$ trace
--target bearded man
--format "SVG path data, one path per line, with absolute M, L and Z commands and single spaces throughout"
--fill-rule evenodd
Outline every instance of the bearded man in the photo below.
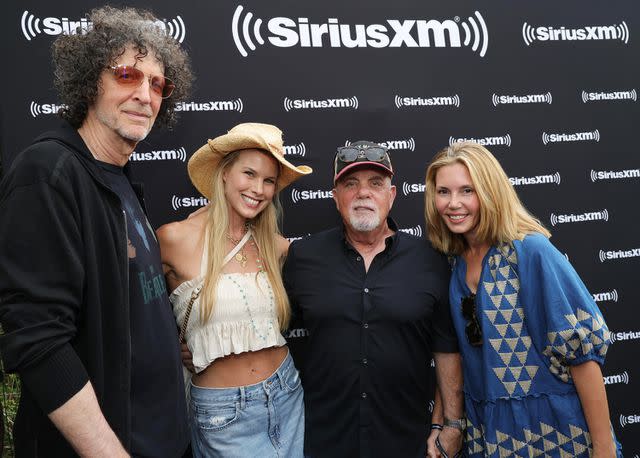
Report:
M 338 149 L 334 159 L 334 182 L 333 197 L 342 219 L 342 226 L 291 243 L 284 269 L 284 278 L 297 324 L 309 331 L 304 353 L 296 363 L 300 369 L 305 390 L 306 421 L 305 457 L 426 457 L 429 432 L 428 404 L 433 395 L 429 390 L 430 364 L 433 353 L 436 363 L 436 373 L 448 425 L 438 437 L 443 447 L 452 457 L 462 446 L 462 377 L 456 337 L 451 322 L 448 297 L 449 268 L 446 259 L 435 251 L 427 241 L 399 231 L 395 222 L 388 216 L 396 195 L 396 188 L 392 183 L 393 169 L 387 148 L 372 142 L 360 141 Z

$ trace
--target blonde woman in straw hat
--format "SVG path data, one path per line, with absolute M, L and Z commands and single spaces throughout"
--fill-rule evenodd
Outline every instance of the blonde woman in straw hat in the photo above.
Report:
M 158 230 L 163 266 L 182 340 L 187 344 L 192 356 L 194 374 L 189 387 L 193 456 L 303 456 L 304 420 L 303 393 L 298 374 L 281 333 L 287 326 L 290 315 L 289 304 L 281 276 L 281 262 L 288 248 L 288 242 L 279 233 L 277 223 L 279 210 L 278 193 L 293 181 L 312 172 L 308 166 L 295 166 L 284 159 L 282 133 L 276 126 L 246 122 L 236 126 L 226 134 L 209 141 L 192 156 L 187 167 L 194 186 L 211 202 L 205 211 L 199 211 L 182 221 L 165 225 Z

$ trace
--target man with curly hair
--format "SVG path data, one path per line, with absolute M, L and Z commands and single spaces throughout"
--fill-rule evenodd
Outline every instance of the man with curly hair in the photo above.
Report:
M 55 81 L 63 104 L 64 126 L 44 134 L 18 156 L 0 186 L 0 319 L 5 333 L 0 342 L 5 368 L 21 375 L 22 395 L 14 429 L 16 456 L 181 456 L 187 447 L 189 438 L 177 332 L 166 292 L 157 241 L 145 215 L 140 188 L 129 181 L 127 163 L 138 142 L 145 138 L 154 124 L 168 126 L 175 122 L 174 105 L 186 97 L 193 79 L 187 54 L 159 26 L 160 22 L 146 11 L 105 7 L 90 12 L 91 29 L 86 33 L 59 36 L 53 46 Z

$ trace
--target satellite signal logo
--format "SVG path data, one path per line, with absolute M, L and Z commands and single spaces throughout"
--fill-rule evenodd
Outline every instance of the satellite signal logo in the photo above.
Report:
M 333 194 L 331 190 L 327 191 L 319 190 L 306 190 L 300 191 L 296 188 L 292 188 L 291 193 L 291 198 L 293 203 L 296 204 L 302 201 L 311 200 L 325 199 L 329 199 L 333 198 Z
M 422 237 L 423 233 L 422 227 L 420 225 L 416 225 L 418 226 L 407 228 L 403 228 L 399 229 L 399 231 L 418 237 Z
M 559 224 L 580 222 L 597 221 L 603 221 L 608 222 L 609 218 L 609 213 L 607 209 L 603 209 L 605 210 L 592 212 L 587 212 L 579 214 L 563 214 L 557 215 L 554 213 L 550 213 L 550 221 L 553 227 Z
M 242 99 L 238 98 L 237 99 L 216 101 L 196 102 L 180 102 L 175 105 L 175 110 L 182 112 L 194 112 L 217 111 L 236 111 L 242 114 L 244 107 Z
M 338 18 L 328 17 L 325 22 L 315 23 L 304 17 L 293 18 L 280 16 L 265 20 L 255 17 L 253 13 L 245 10 L 242 5 L 237 5 L 232 18 L 232 35 L 236 48 L 242 57 L 246 57 L 258 47 L 268 43 L 275 47 L 286 48 L 294 47 L 311 48 L 397 48 L 401 47 L 414 48 L 448 47 L 453 48 L 469 48 L 481 57 L 485 56 L 488 48 L 489 36 L 487 26 L 480 12 L 476 11 L 465 19 L 456 16 L 451 19 L 440 20 L 432 19 L 386 19 L 384 23 L 364 24 L 355 24 L 341 23 Z
M 479 144 L 483 146 L 504 146 L 511 147 L 511 137 L 509 133 L 507 134 L 503 136 L 473 138 L 475 137 L 463 138 L 465 137 L 457 138 L 450 136 L 449 139 L 449 145 L 453 146 L 454 143 L 469 142 L 473 142 Z
M 56 114 L 61 109 L 66 108 L 66 105 L 62 104 L 59 105 L 55 104 L 40 104 L 32 100 L 29 107 L 30 114 L 35 118 L 41 115 L 47 115 Z
M 629 425 L 640 423 L 640 416 L 638 415 L 628 415 L 626 416 L 621 414 L 619 417 L 620 423 L 620 424 L 623 428 Z
M 304 142 L 300 142 L 302 143 L 291 145 L 285 145 L 284 148 L 284 155 L 299 156 L 304 157 L 306 154 L 306 148 Z
M 496 107 L 501 104 L 519 104 L 542 103 L 552 104 L 553 99 L 551 94 L 552 93 L 548 92 L 544 94 L 532 94 L 520 96 L 516 95 L 498 95 L 494 93 L 492 95 L 492 102 L 495 108 Z
M 628 45 L 630 33 L 625 20 L 618 24 L 593 26 L 576 27 L 554 26 L 542 26 L 534 27 L 524 22 L 522 29 L 522 36 L 525 44 L 529 46 L 537 41 L 579 41 L 602 40 L 618 40 Z
M 42 34 L 52 36 L 57 36 L 63 34 L 67 35 L 81 33 L 85 33 L 90 30 L 93 26 L 92 22 L 86 18 L 81 18 L 77 20 L 71 20 L 65 17 L 48 17 L 40 18 L 25 9 L 21 17 L 20 24 L 23 35 L 28 42 Z M 181 16 L 177 15 L 174 19 L 159 19 L 153 23 L 163 30 L 169 36 L 181 43 L 184 41 L 186 34 L 186 28 Z
M 139 152 L 135 151 L 131 154 L 130 159 L 132 161 L 155 161 L 176 160 L 186 162 L 187 158 L 186 150 L 183 146 L 178 149 L 170 150 L 160 150 L 145 152 Z
M 416 193 L 424 193 L 426 187 L 424 183 L 415 183 L 411 184 L 404 181 L 401 188 L 404 195 L 405 196 Z
M 358 97 L 354 96 L 349 98 L 323 99 L 291 99 L 286 96 L 283 100 L 284 111 L 288 112 L 293 110 L 306 109 L 328 109 L 335 108 L 340 109 L 344 108 L 357 110 L 359 106 Z
M 402 97 L 398 95 L 395 95 L 394 102 L 397 109 L 405 107 L 428 106 L 426 107 L 449 106 L 454 106 L 459 109 L 461 102 L 461 100 L 458 94 L 448 96 L 426 97 L 427 98 L 419 97 Z
M 413 137 L 408 138 L 410 139 L 395 140 L 377 141 L 373 142 L 376 143 L 387 148 L 389 150 L 406 150 L 415 151 L 416 143 Z M 352 142 L 349 140 L 345 140 L 345 146 L 349 146 Z
M 565 142 L 588 141 L 593 141 L 600 142 L 600 134 L 598 128 L 593 131 L 572 133 L 568 134 L 564 133 L 553 133 L 549 134 L 546 132 L 542 132 L 542 141 L 544 145 L 548 145 L 550 143 Z
M 583 90 L 581 93 L 581 99 L 584 104 L 593 101 L 631 100 L 635 102 L 637 101 L 637 93 L 635 88 L 629 91 L 601 92 L 587 92 Z
M 617 303 L 619 299 L 619 295 L 617 289 L 613 289 L 612 291 L 608 291 L 597 293 L 593 293 L 592 295 L 595 302 L 606 302 L 608 301 Z
M 561 175 L 557 172 L 544 175 L 531 176 L 527 177 L 509 177 L 510 183 L 514 186 L 526 185 L 539 184 L 552 184 L 561 185 Z
M 590 174 L 591 181 L 595 183 L 598 180 L 625 179 L 630 178 L 640 178 L 640 169 L 631 169 L 615 171 L 598 171 L 591 169 Z
M 183 208 L 202 207 L 208 204 L 210 202 L 204 197 L 180 197 L 173 195 L 171 198 L 171 205 L 173 210 L 177 211 Z

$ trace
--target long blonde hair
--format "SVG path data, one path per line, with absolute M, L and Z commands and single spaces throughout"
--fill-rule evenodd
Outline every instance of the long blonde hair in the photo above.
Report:
M 242 151 L 228 153 L 221 161 L 214 173 L 211 182 L 212 190 L 206 225 L 207 242 L 208 246 L 206 271 L 201 301 L 202 306 L 201 315 L 203 322 L 209 320 L 215 307 L 217 284 L 223 268 L 223 260 L 227 253 L 227 236 L 229 221 L 229 208 L 225 197 L 223 177 L 224 172 L 232 166 Z M 263 267 L 266 272 L 272 288 L 280 330 L 286 330 L 290 319 L 290 308 L 288 299 L 282 279 L 281 271 L 283 260 L 278 252 L 277 237 L 280 233 L 278 226 L 279 218 L 282 213 L 278 195 L 280 190 L 277 190 L 270 204 L 250 222 Z M 270 156 L 268 152 L 263 153 Z
M 540 233 L 548 237 L 552 236 L 540 221 L 528 212 L 520 200 L 506 174 L 497 160 L 485 147 L 473 142 L 460 142 L 442 150 L 433 158 L 426 171 L 425 190 L 425 215 L 428 237 L 436 249 L 448 254 L 461 254 L 468 246 L 462 234 L 455 234 L 450 231 L 438 212 L 435 204 L 436 188 L 436 175 L 440 168 L 457 163 L 464 165 L 469 172 L 476 193 L 480 203 L 479 219 L 476 233 L 479 241 L 494 245 L 523 239 L 525 235 L 532 233 Z

